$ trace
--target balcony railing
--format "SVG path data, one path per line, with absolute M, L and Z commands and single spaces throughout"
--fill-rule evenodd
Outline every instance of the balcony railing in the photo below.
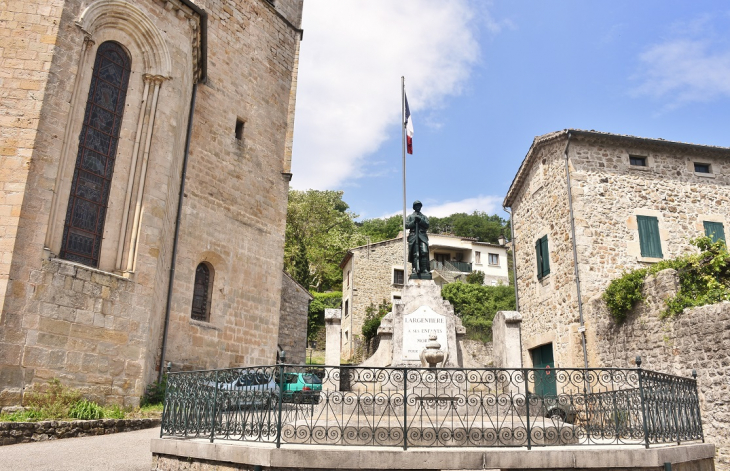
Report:
M 279 446 L 289 444 L 424 447 L 522 447 L 576 445 L 644 445 L 704 440 L 702 428 L 696 380 L 640 369 L 431 369 L 415 368 L 309 367 L 290 364 L 209 371 L 169 373 L 162 418 L 161 436 L 269 442 Z
M 453 272 L 472 273 L 472 264 L 470 263 L 458 261 L 444 261 L 430 260 L 430 268 L 433 270 L 440 270 Z

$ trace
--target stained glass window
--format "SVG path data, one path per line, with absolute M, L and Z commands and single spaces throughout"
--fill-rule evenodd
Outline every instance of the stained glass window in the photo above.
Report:
M 109 41 L 101 44 L 97 50 L 82 128 L 79 138 L 79 145 L 67 210 L 60 257 L 94 267 L 98 267 L 106 211 L 129 78 L 131 69 L 131 59 L 118 43 Z
M 193 299 L 191 314 L 192 319 L 203 321 L 208 321 L 210 308 L 210 296 L 212 280 L 210 270 L 205 263 L 200 263 L 196 270 L 194 286 Z

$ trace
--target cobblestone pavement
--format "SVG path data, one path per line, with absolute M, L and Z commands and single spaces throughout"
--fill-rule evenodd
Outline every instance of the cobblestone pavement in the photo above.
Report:
M 150 440 L 155 437 L 159 437 L 160 427 L 136 431 L 98 436 L 65 439 L 4 446 L 0 447 L 0 470 L 25 471 L 93 471 L 99 470 L 118 471 L 150 471 L 152 462 L 152 456 L 150 450 Z

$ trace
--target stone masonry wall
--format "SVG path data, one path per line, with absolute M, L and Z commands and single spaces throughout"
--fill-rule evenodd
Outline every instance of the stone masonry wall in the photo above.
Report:
M 160 426 L 161 418 L 144 418 L 142 419 L 112 419 L 65 421 L 19 422 L 6 422 L 0 423 L 0 445 L 9 445 L 67 438 L 104 435 L 140 430 Z
M 370 245 L 370 250 L 368 254 L 368 247 L 359 247 L 352 250 L 353 256 L 351 261 L 352 279 L 352 296 L 350 300 L 350 316 L 343 315 L 341 326 L 343 331 L 349 330 L 354 343 L 352 347 L 354 351 L 361 347 L 362 326 L 366 315 L 366 310 L 370 304 L 378 305 L 384 300 L 390 303 L 394 292 L 400 293 L 402 286 L 393 284 L 393 267 L 403 267 L 403 242 L 401 238 Z M 346 342 L 343 334 L 342 356 L 347 357 L 351 348 L 350 343 Z M 348 291 L 346 269 L 343 278 L 343 295 Z M 409 263 L 405 276 L 412 270 Z
M 576 291 L 572 266 L 572 251 L 570 237 L 569 212 L 564 158 L 565 140 L 559 140 L 538 148 L 539 153 L 530 173 L 527 184 L 523 186 L 513 207 L 516 248 L 516 261 L 520 311 L 523 318 L 522 326 L 523 358 L 525 366 L 533 365 L 528 350 L 547 343 L 552 343 L 557 367 L 574 366 L 565 358 L 574 348 L 574 337 L 570 333 L 571 325 L 579 320 L 576 307 Z M 535 250 L 535 241 L 547 234 L 550 260 L 550 273 L 541 280 L 537 280 L 537 264 Z
M 180 247 L 170 323 L 170 335 L 167 356 L 176 368 L 210 368 L 271 363 L 275 360 L 279 326 L 283 262 L 283 251 L 289 179 L 286 169 L 286 140 L 290 111 L 289 107 L 293 73 L 300 33 L 278 15 L 275 8 L 284 14 L 292 14 L 290 22 L 296 21 L 302 7 L 301 0 L 271 2 L 256 0 L 206 0 L 199 3 L 208 11 L 208 81 L 198 91 L 180 234 Z M 209 322 L 193 321 L 190 316 L 196 266 L 203 261 L 208 262 L 215 272 Z M 244 122 L 243 139 L 237 139 L 235 133 L 237 119 Z
M 641 258 L 636 215 L 657 216 L 664 259 L 671 258 L 696 250 L 688 241 L 704 234 L 703 221 L 721 222 L 730 233 L 730 167 L 727 163 L 728 150 L 657 141 L 629 139 L 619 136 L 597 134 L 572 136 L 569 148 L 570 170 L 579 272 L 583 303 L 600 294 L 610 281 L 626 270 L 648 265 L 658 260 Z M 568 138 L 564 136 L 535 146 L 536 157 L 525 183 L 520 189 L 513 206 L 520 306 L 523 317 L 523 340 L 525 364 L 530 365 L 529 348 L 552 342 L 557 367 L 583 366 L 583 360 L 575 282 L 563 152 Z M 551 273 L 540 282 L 536 276 L 535 240 L 548 233 Z M 695 174 L 693 162 L 710 163 L 713 173 L 709 175 Z M 648 167 L 629 166 L 629 155 L 646 156 Z M 589 367 L 595 361 L 589 356 Z
M 278 345 L 286 352 L 286 362 L 294 364 L 305 364 L 307 343 L 308 309 L 312 297 L 307 291 L 287 274 L 283 272 L 282 277 L 281 304 L 281 313 L 279 323 Z
M 0 311 L 4 303 L 10 273 L 13 250 L 15 245 L 22 204 L 32 157 L 35 149 L 42 109 L 64 2 L 60 0 L 2 0 L 0 5 L 0 95 L 2 102 L 0 109 L 0 206 Z
M 646 280 L 643 291 L 645 302 L 639 302 L 622 325 L 616 325 L 600 297 L 593 298 L 586 306 L 586 319 L 589 327 L 588 332 L 596 332 L 601 336 L 597 340 L 594 334 L 588 337 L 593 366 L 616 367 L 622 368 L 635 367 L 635 357 L 640 354 L 644 368 L 689 378 L 693 369 L 697 370 L 705 441 L 716 445 L 716 469 L 722 471 L 730 470 L 730 403 L 727 398 L 730 393 L 730 302 L 687 309 L 679 316 L 673 319 L 660 319 L 661 312 L 665 309 L 664 300 L 674 295 L 679 287 L 676 272 L 669 268 Z
M 80 125 L 79 115 L 83 115 L 95 50 L 105 40 L 117 40 L 131 51 L 132 69 L 102 245 L 102 268 L 112 272 L 116 243 L 123 244 L 125 258 L 130 249 L 130 239 L 120 240 L 121 212 L 138 122 L 145 131 L 151 120 L 151 105 L 141 103 L 145 63 L 138 43 L 128 38 L 125 27 L 108 22 L 87 42 L 76 22 L 92 1 L 38 2 L 2 1 L 0 35 L 15 39 L 3 41 L 1 94 L 18 102 L 8 108 L 3 101 L 0 135 L 10 137 L 0 160 L 0 376 L 0 404 L 17 403 L 25 386 L 55 375 L 107 402 L 134 403 L 159 367 L 161 337 L 194 62 L 191 48 L 197 25 L 189 10 L 175 1 L 135 0 L 129 4 L 155 24 L 169 52 L 172 70 L 162 81 L 152 136 L 134 267 L 122 277 L 54 260 L 61 237 L 57 227 L 48 227 L 54 195 L 61 199 L 59 225 L 63 224 L 69 182 L 60 161 L 68 145 L 71 165 L 75 159 L 79 127 L 71 129 L 69 141 L 64 141 L 68 121 Z M 199 86 L 188 170 L 167 354 L 176 367 L 207 368 L 274 361 L 277 341 L 288 175 L 284 175 L 286 137 L 292 109 L 289 105 L 302 4 L 301 0 L 269 2 L 256 0 L 202 0 L 196 3 L 208 11 L 208 83 Z M 204 260 L 215 269 L 210 323 L 190 320 L 195 268 Z M 245 120 L 244 140 L 235 139 L 236 118 Z M 73 109 L 72 96 L 78 78 L 81 105 Z M 85 62 L 79 65 L 86 44 L 89 48 Z

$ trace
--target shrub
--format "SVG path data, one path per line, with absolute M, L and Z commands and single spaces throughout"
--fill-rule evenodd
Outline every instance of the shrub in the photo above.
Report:
M 377 331 L 381 323 L 383 317 L 391 311 L 392 305 L 385 300 L 383 300 L 378 306 L 372 303 L 365 309 L 366 316 L 362 328 L 362 334 L 366 345 L 369 341 L 377 335 Z
M 40 387 L 34 386 L 32 390 L 25 394 L 25 404 L 38 415 L 46 419 L 56 419 L 68 417 L 70 408 L 75 404 L 81 400 L 81 392 L 67 387 L 62 384 L 58 378 L 54 378 L 49 380 L 47 385 Z
M 115 404 L 108 407 L 104 408 L 104 417 L 114 419 L 124 419 L 127 413 L 121 406 Z
M 104 409 L 99 405 L 94 402 L 89 401 L 85 399 L 82 399 L 71 406 L 68 415 L 70 418 L 74 418 L 82 420 L 93 420 L 102 419 L 104 416 Z
M 161 381 L 156 381 L 150 384 L 146 387 L 145 392 L 141 398 L 140 403 L 141 407 L 160 404 L 164 403 L 164 397 L 167 385 L 167 374 L 163 374 Z
M 690 241 L 702 252 L 660 262 L 650 267 L 626 272 L 620 277 L 612 281 L 602 295 L 612 317 L 619 324 L 625 320 L 628 313 L 638 302 L 644 299 L 642 289 L 645 278 L 662 270 L 671 268 L 677 271 L 679 282 L 679 290 L 675 296 L 666 300 L 666 308 L 661 317 L 675 316 L 681 313 L 685 308 L 717 303 L 726 300 L 730 300 L 730 257 L 725 242 L 721 240 L 713 243 L 709 237 L 703 237 Z
M 486 286 L 457 282 L 445 285 L 442 289 L 442 296 L 454 306 L 455 314 L 462 319 L 462 323 L 466 329 L 468 338 L 485 342 L 491 341 L 492 334 L 491 330 L 493 318 L 498 311 L 510 311 L 515 309 L 515 302 L 514 289 L 508 286 Z
M 479 270 L 471 272 L 466 276 L 466 283 L 470 284 L 483 285 L 484 283 L 485 276 L 484 272 L 478 271 Z

